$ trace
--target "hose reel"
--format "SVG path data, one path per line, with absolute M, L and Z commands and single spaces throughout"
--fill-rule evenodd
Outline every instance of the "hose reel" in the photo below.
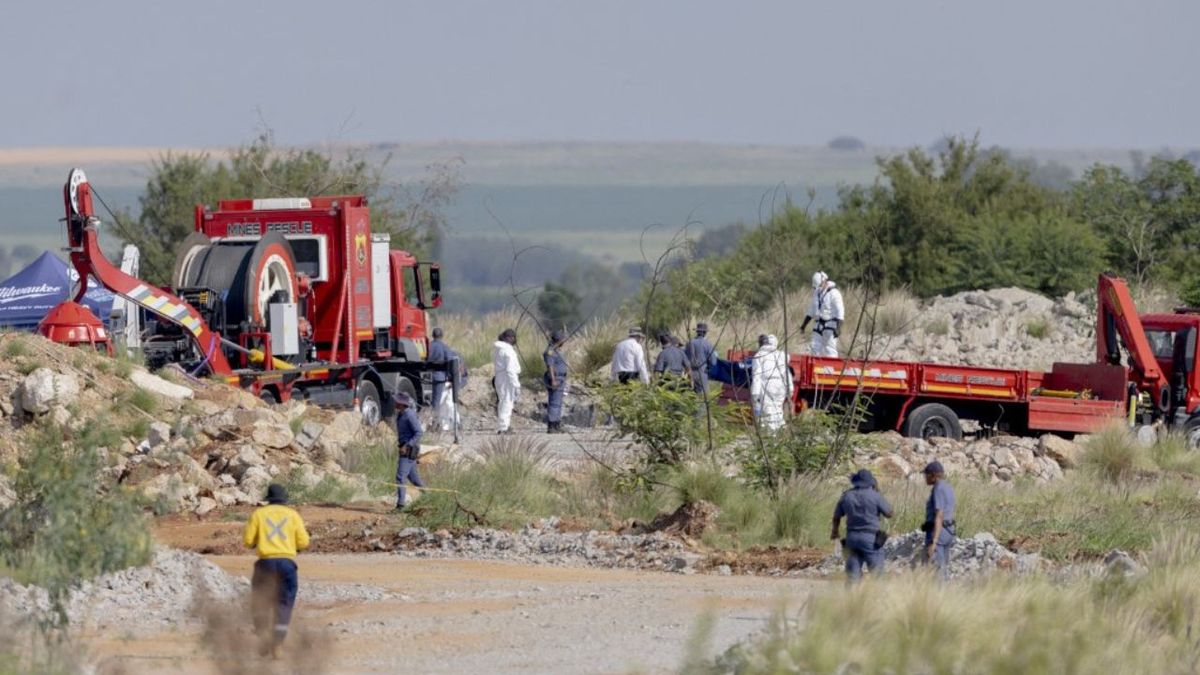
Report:
M 176 261 L 172 281 L 175 288 L 209 288 L 223 296 L 225 325 L 232 326 L 248 323 L 262 327 L 267 327 L 269 305 L 273 302 L 296 302 L 299 296 L 295 261 L 290 243 L 280 233 L 270 233 L 256 240 L 212 240 L 201 233 L 193 233 L 183 243 Z

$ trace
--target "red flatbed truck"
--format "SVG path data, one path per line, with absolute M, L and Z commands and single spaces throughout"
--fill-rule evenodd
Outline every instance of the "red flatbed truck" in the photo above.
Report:
M 1060 434 L 1091 433 L 1117 420 L 1133 424 L 1159 424 L 1184 431 L 1193 445 L 1200 445 L 1200 375 L 1196 361 L 1200 328 L 1200 311 L 1182 308 L 1171 314 L 1138 315 L 1125 281 L 1104 273 L 1099 278 L 1095 361 L 1091 363 L 1054 363 L 1049 371 L 1006 369 L 899 361 L 842 359 L 797 355 L 790 357 L 795 411 L 851 400 L 857 392 L 866 411 L 865 430 L 895 430 L 911 437 L 962 437 L 962 420 L 972 420 L 985 429 L 1021 434 Z M 724 398 L 746 400 L 746 390 L 726 384 Z M 730 354 L 732 360 L 744 360 L 753 354 L 742 352 Z

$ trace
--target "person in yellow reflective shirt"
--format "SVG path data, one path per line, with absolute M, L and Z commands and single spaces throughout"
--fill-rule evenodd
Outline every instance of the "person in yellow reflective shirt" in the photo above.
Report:
M 298 552 L 309 546 L 309 535 L 298 512 L 287 506 L 287 492 L 281 484 L 271 484 L 267 490 L 267 505 L 256 509 L 249 518 L 244 531 L 244 543 L 247 548 L 256 548 L 259 559 L 255 562 L 251 585 L 253 621 L 260 643 L 260 653 L 265 656 L 269 653 L 278 659 L 289 626 L 298 588 L 298 577 L 295 559 Z

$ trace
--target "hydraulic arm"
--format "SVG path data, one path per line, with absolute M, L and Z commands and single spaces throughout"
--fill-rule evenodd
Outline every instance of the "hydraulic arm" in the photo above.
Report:
M 100 284 L 124 298 L 183 328 L 192 338 L 213 374 L 220 376 L 232 376 L 233 371 L 222 349 L 222 337 L 210 329 L 198 312 L 189 304 L 172 294 L 125 273 L 110 263 L 100 249 L 97 230 L 100 220 L 94 215 L 91 191 L 84 172 L 79 169 L 73 169 L 64 188 L 64 197 L 71 262 L 79 273 L 80 286 L 74 301 L 79 301 L 86 292 L 89 276 L 94 277 Z

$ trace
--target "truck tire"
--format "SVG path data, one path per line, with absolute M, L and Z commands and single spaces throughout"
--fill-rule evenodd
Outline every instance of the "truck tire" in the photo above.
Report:
M 356 397 L 359 403 L 359 410 L 362 415 L 364 425 L 372 427 L 378 424 L 382 418 L 382 406 L 379 392 L 375 384 L 369 380 L 363 379 L 359 383 L 356 389 Z
M 955 412 L 947 406 L 936 403 L 928 403 L 919 406 L 909 413 L 905 422 L 904 435 L 909 437 L 925 439 L 939 437 L 962 440 L 962 431 L 959 419 Z
M 1183 426 L 1184 436 L 1190 449 L 1195 450 L 1200 449 L 1200 413 L 1190 417 Z

